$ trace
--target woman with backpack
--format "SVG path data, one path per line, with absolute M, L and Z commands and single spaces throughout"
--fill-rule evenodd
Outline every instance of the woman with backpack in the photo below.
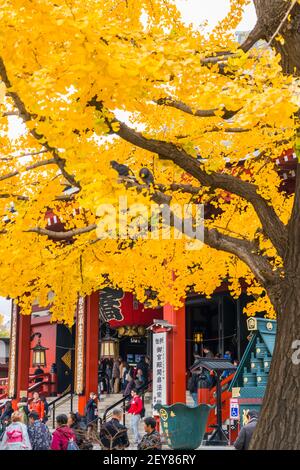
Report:
M 6 429 L 3 435 L 0 445 L 0 450 L 30 450 L 32 449 L 28 434 L 26 425 L 22 423 L 22 416 L 19 411 L 15 411 L 11 416 L 11 423 Z
M 51 450 L 78 450 L 78 447 L 76 443 L 76 437 L 74 431 L 67 425 L 68 421 L 67 415 L 61 414 L 56 417 L 56 429 L 53 433 L 52 438 Z

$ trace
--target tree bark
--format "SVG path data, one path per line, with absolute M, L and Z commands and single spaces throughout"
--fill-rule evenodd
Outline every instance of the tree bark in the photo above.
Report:
M 264 400 L 257 427 L 253 436 L 250 447 L 253 450 L 300 450 L 300 364 L 295 363 L 295 341 L 300 339 L 300 298 L 299 294 L 300 284 L 299 278 L 288 277 L 274 288 L 274 292 L 269 294 L 277 312 L 277 329 L 276 342 Z M 297 356 L 300 360 L 300 346 L 298 346 L 299 352 Z M 300 251 L 299 241 L 298 246 Z
M 280 0 L 254 0 L 258 20 L 255 28 L 256 36 L 256 40 L 260 35 L 260 38 L 270 42 L 278 28 L 281 25 L 278 35 L 282 36 L 284 40 L 283 44 L 276 39 L 272 40 L 271 44 L 281 56 L 282 67 L 285 73 L 299 75 L 300 71 L 300 6 L 298 2 L 291 11 L 290 19 L 283 21 L 287 11 L 291 5 L 290 1 Z M 256 34 L 259 29 L 260 34 Z

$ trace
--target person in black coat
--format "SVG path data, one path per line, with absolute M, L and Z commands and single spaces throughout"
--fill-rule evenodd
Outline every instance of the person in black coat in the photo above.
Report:
M 114 409 L 112 415 L 112 419 L 106 423 L 102 425 L 99 436 L 102 448 L 105 450 L 110 450 L 115 449 L 122 450 L 129 446 L 129 441 L 126 427 L 120 423 L 122 416 L 122 411 L 119 409 Z
M 87 403 L 86 406 L 86 419 L 87 425 L 94 424 L 96 423 L 96 419 L 98 418 L 98 406 L 96 401 L 97 395 L 93 392 L 90 393 L 90 398 Z
M 142 370 L 143 375 L 146 382 L 148 382 L 148 379 L 149 365 L 150 364 L 146 363 L 145 358 L 143 355 L 137 365 L 137 370 Z
M 5 404 L 5 405 L 2 415 L 1 413 L 1 418 L 0 418 L 2 426 L 5 426 L 10 423 L 11 417 L 14 411 L 12 407 L 12 403 L 11 401 L 7 401 Z
M 255 410 L 250 410 L 247 414 L 248 422 L 247 424 L 243 426 L 235 442 L 234 441 L 234 446 L 236 450 L 248 450 L 252 436 L 255 430 L 258 420 L 258 412 Z

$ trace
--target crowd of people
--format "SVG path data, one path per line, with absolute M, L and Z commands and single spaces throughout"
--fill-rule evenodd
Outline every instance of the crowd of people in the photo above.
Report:
M 124 412 L 117 408 L 113 410 L 112 419 L 100 425 L 100 431 L 98 431 L 98 394 L 92 392 L 86 405 L 84 416 L 80 416 L 79 413 L 60 414 L 56 418 L 55 430 L 51 433 L 47 425 L 49 405 L 45 397 L 41 397 L 37 391 L 29 402 L 24 396 L 13 410 L 12 401 L 7 401 L 0 417 L 0 450 L 92 450 L 96 443 L 103 449 L 124 449 L 130 446 L 128 435 L 128 429 L 121 423 Z M 100 390 L 110 393 L 122 393 L 126 400 L 126 412 L 130 418 L 130 425 L 133 437 L 132 445 L 139 449 L 161 449 L 161 444 L 160 434 L 156 431 L 156 422 L 154 418 L 148 417 L 144 419 L 145 436 L 141 436 L 139 430 L 141 421 L 144 417 L 145 411 L 140 393 L 150 381 L 150 361 L 148 357 L 142 357 L 135 369 L 120 358 L 113 360 L 103 360 L 99 365 L 99 376 Z
M 146 356 L 142 356 L 136 367 L 131 366 L 120 357 L 116 358 L 115 360 L 111 359 L 104 359 L 99 362 L 99 393 L 105 392 L 110 393 L 121 393 L 125 396 L 129 395 L 133 388 L 140 390 L 149 382 L 151 372 L 150 367 L 150 359 Z
M 7 402 L 1 417 L 1 433 L 0 450 L 92 450 L 97 443 L 104 450 L 125 449 L 131 445 L 128 436 L 128 429 L 122 424 L 123 412 L 117 408 L 113 410 L 111 419 L 100 426 L 100 433 L 97 429 L 97 418 L 98 414 L 97 397 L 95 393 L 90 393 L 90 398 L 86 406 L 85 416 L 81 416 L 77 413 L 61 414 L 56 417 L 56 427 L 52 434 L 47 425 L 47 417 L 43 401 L 36 392 L 34 398 L 29 405 L 23 398 L 17 406 L 17 410 L 13 410 L 11 402 Z M 134 438 L 132 445 L 141 450 L 162 448 L 160 435 L 156 430 L 156 422 L 154 418 L 150 417 L 145 418 L 144 423 L 145 435 L 141 437 L 139 431 L 139 424 L 144 414 L 143 402 L 134 388 L 131 392 L 131 398 L 129 402 L 127 412 L 131 419 L 131 426 Z

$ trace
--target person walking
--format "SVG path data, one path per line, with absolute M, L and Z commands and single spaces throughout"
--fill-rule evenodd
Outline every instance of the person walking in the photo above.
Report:
M 113 387 L 113 391 L 114 393 L 118 393 L 119 392 L 120 376 L 120 364 L 119 359 L 115 359 L 114 363 L 113 364 L 112 373 Z
M 135 387 L 137 391 L 140 391 L 145 387 L 146 383 L 147 383 L 143 372 L 142 369 L 138 369 L 136 374 L 135 383 Z
M 87 403 L 86 406 L 86 421 L 88 426 L 94 426 L 98 417 L 98 413 L 97 396 L 94 392 L 90 392 L 90 398 Z
M 23 397 L 19 400 L 21 401 L 17 403 L 17 410 L 21 413 L 22 417 L 22 422 L 26 425 L 28 425 L 28 417 L 29 413 L 28 402 L 26 397 Z
M 134 437 L 134 445 L 138 445 L 141 439 L 141 437 L 139 431 L 139 425 L 141 418 L 141 414 L 143 410 L 143 403 L 136 390 L 134 388 L 131 392 L 131 397 L 130 406 L 128 410 L 128 414 L 131 414 L 131 427 Z
M 53 433 L 52 438 L 51 450 L 68 450 L 70 444 L 76 443 L 76 437 L 74 431 L 67 425 L 68 419 L 67 415 L 61 414 L 56 417 L 56 429 Z
M 44 406 L 44 413 L 43 422 L 46 424 L 48 420 L 49 404 L 47 401 L 46 397 L 44 396 L 45 397 L 41 397 L 41 401 L 43 402 Z
M 145 358 L 143 355 L 140 359 L 140 360 L 137 365 L 137 370 L 141 370 L 146 383 L 148 381 L 148 377 L 149 365 L 145 360 Z
M 258 420 L 258 412 L 255 410 L 249 410 L 246 416 L 248 420 L 247 424 L 243 426 L 235 442 L 234 441 L 234 446 L 236 450 L 248 450 L 252 436 L 255 430 Z
M 146 417 L 144 420 L 144 429 L 146 434 L 143 437 L 141 441 L 138 445 L 138 450 L 149 450 L 156 449 L 161 450 L 162 446 L 161 437 L 159 433 L 157 432 L 156 427 L 156 420 L 152 417 Z
M 127 376 L 129 372 L 129 364 L 125 361 L 124 360 L 123 367 L 121 377 L 121 390 L 123 394 L 125 390 L 128 383 L 127 378 Z
M 30 412 L 34 411 L 38 413 L 40 421 L 41 420 L 43 420 L 45 416 L 45 409 L 44 404 L 40 397 L 38 392 L 34 392 L 32 401 L 29 405 L 29 410 Z
M 46 424 L 41 421 L 37 412 L 33 411 L 29 413 L 28 418 L 29 425 L 28 426 L 28 433 L 31 445 L 33 450 L 50 450 L 52 440 L 52 436 Z
M 129 441 L 127 432 L 127 428 L 120 422 L 122 418 L 122 411 L 117 408 L 112 411 L 112 419 L 102 425 L 100 432 L 100 439 L 101 445 L 104 450 L 123 450 L 129 446 Z
M 135 382 L 133 377 L 129 372 L 126 377 L 127 377 L 127 384 L 125 389 L 122 396 L 127 397 L 131 395 L 131 391 L 135 388 Z
M 5 404 L 3 412 L 0 419 L 1 420 L 2 430 L 4 431 L 6 427 L 10 424 L 11 420 L 11 417 L 14 411 L 12 406 L 12 402 L 11 401 L 7 401 Z
M 11 424 L 8 425 L 4 432 L 0 445 L 0 450 L 31 450 L 31 445 L 28 434 L 26 425 L 22 421 L 22 415 L 19 411 L 15 411 L 11 416 Z
M 70 412 L 68 418 L 68 423 L 67 421 L 68 426 L 74 433 L 76 437 L 76 443 L 78 446 L 80 451 L 81 450 L 91 450 L 93 449 L 93 445 L 87 438 L 87 427 L 84 425 L 82 420 L 79 414 L 77 413 Z
M 198 383 L 199 375 L 196 373 L 192 373 L 188 381 L 188 389 L 192 398 L 194 403 L 194 407 L 197 407 L 198 405 Z

